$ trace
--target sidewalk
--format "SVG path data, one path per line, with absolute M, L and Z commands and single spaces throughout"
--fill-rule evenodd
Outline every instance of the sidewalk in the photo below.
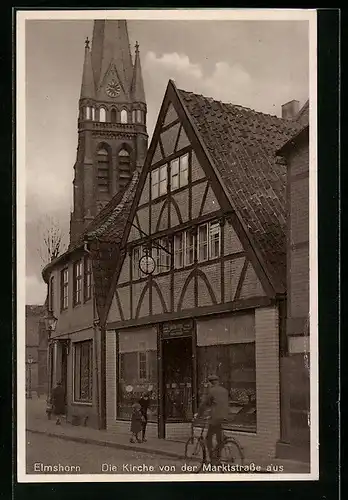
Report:
M 62 420 L 62 424 L 57 426 L 55 418 L 48 420 L 45 413 L 46 404 L 45 397 L 38 399 L 27 400 L 27 431 L 67 440 L 72 441 L 135 451 L 184 460 L 184 444 L 183 442 L 152 438 L 147 443 L 129 443 L 129 435 L 112 433 L 104 430 L 93 429 L 89 427 L 78 426 L 74 426 Z M 309 473 L 309 465 L 305 463 L 285 460 L 272 459 L 272 465 L 283 465 L 284 469 L 283 473 Z M 257 464 L 261 466 L 265 473 L 267 463 L 261 463 L 258 459 Z M 248 456 L 245 461 L 245 465 L 254 462 Z

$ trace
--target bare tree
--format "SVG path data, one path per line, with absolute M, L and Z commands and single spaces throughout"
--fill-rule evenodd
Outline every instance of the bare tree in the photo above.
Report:
M 64 232 L 60 223 L 55 217 L 46 215 L 38 222 L 38 252 L 44 266 L 53 260 L 66 250 L 66 246 Z

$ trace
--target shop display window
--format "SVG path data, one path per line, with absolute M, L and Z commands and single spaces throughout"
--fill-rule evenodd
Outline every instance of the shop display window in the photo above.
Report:
M 158 396 L 157 392 L 158 388 L 157 377 L 157 333 L 155 328 L 148 328 L 146 329 L 118 332 L 118 364 L 117 418 L 130 420 L 132 411 L 132 405 L 139 400 L 141 396 L 144 392 L 149 391 L 151 401 L 149 410 L 148 419 L 149 422 L 157 422 L 157 404 Z

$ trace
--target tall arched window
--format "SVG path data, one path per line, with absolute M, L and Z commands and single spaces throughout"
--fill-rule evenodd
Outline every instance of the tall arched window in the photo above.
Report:
M 102 122 L 106 122 L 106 112 L 105 108 L 100 108 L 99 111 L 99 121 Z
M 91 117 L 92 121 L 95 121 L 95 109 L 93 106 L 91 109 Z
M 91 116 L 91 110 L 90 106 L 86 106 L 86 120 L 90 120 Z
M 142 122 L 142 112 L 139 108 L 137 111 L 137 122 L 140 123 Z
M 105 148 L 101 148 L 98 152 L 97 165 L 97 187 L 99 192 L 104 192 L 108 193 L 110 189 L 110 175 L 109 160 L 109 156 L 108 152 Z
M 128 121 L 128 114 L 126 110 L 124 108 L 121 112 L 121 123 L 127 123 Z
M 117 113 L 115 109 L 112 109 L 111 112 L 111 116 L 110 114 L 111 121 L 112 123 L 116 123 L 117 121 Z
M 136 123 L 136 110 L 133 110 L 132 113 L 132 122 L 135 123 Z
M 119 185 L 119 189 L 121 189 L 125 187 L 128 183 L 131 177 L 131 173 L 130 156 L 128 152 L 124 149 L 123 149 L 119 152 L 118 157 L 118 165 Z

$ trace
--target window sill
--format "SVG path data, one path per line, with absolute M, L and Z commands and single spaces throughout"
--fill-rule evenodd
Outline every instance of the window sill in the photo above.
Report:
M 93 403 L 91 402 L 77 401 L 73 401 L 71 404 L 75 406 L 87 406 L 92 407 L 93 405 Z

